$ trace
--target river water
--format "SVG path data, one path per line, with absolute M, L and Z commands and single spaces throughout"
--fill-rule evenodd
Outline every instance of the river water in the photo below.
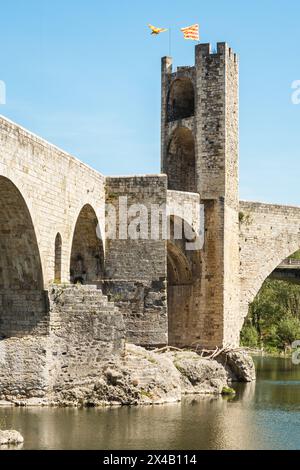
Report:
M 179 449 L 300 449 L 300 366 L 293 365 L 290 359 L 259 357 L 255 359 L 257 367 L 257 384 L 236 384 L 237 395 L 233 398 L 186 398 L 179 404 L 139 407 L 127 407 L 108 409 L 0 408 L 0 428 L 15 429 L 21 432 L 25 440 L 23 449 Z

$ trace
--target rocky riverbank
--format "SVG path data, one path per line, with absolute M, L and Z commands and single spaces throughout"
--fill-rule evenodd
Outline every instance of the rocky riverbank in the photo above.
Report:
M 155 352 L 127 343 L 124 357 L 117 359 L 113 359 L 103 367 L 102 374 L 84 383 L 76 383 L 71 387 L 55 390 L 42 398 L 32 398 L 4 397 L 12 404 L 21 406 L 32 405 L 73 406 L 99 406 L 160 404 L 180 401 L 183 396 L 188 394 L 217 395 L 228 393 L 228 389 L 234 381 L 241 381 L 250 382 L 255 380 L 255 369 L 251 357 L 242 352 L 234 352 L 219 356 L 217 360 L 206 359 L 191 351 L 175 351 Z
M 15 446 L 23 443 L 24 439 L 22 435 L 17 431 L 13 430 L 0 430 L 0 446 L 11 446 L 9 445 Z

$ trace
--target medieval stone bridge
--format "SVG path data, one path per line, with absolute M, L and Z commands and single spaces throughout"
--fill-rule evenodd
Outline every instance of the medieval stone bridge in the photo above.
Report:
M 217 53 L 212 53 L 208 44 L 196 45 L 195 66 L 172 69 L 172 59 L 168 57 L 162 59 L 162 174 L 125 177 L 105 177 L 70 155 L 4 118 L 0 117 L 0 334 L 3 345 L 9 338 L 49 335 L 58 311 L 49 295 L 53 285 L 80 283 L 102 292 L 102 297 L 92 291 L 88 293 L 91 322 L 93 309 L 109 313 L 106 328 L 111 327 L 105 338 L 115 351 L 115 332 L 121 330 L 120 313 L 125 323 L 124 337 L 137 344 L 151 346 L 169 343 L 179 346 L 199 345 L 210 348 L 227 344 L 237 345 L 241 328 L 249 305 L 265 280 L 283 260 L 300 248 L 300 208 L 255 202 L 238 201 L 238 58 L 225 43 L 218 43 Z M 188 252 L 183 240 L 175 240 L 173 231 L 169 240 L 153 236 L 150 225 L 146 235 L 132 239 L 122 236 L 119 196 L 126 196 L 128 205 L 141 204 L 151 212 L 153 205 L 163 207 L 170 202 L 189 203 L 193 209 L 191 226 L 196 234 L 201 224 L 198 208 L 200 202 L 204 208 L 204 247 Z M 115 204 L 117 225 L 115 237 L 107 238 L 105 203 Z M 72 323 L 72 305 L 67 312 L 68 321 Z M 173 217 L 170 222 L 173 228 L 179 221 Z M 78 312 L 76 292 L 74 311 Z

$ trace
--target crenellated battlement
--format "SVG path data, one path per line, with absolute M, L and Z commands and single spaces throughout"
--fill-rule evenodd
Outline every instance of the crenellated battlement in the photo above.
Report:
M 233 61 L 237 63 L 238 62 L 238 58 L 237 54 L 233 52 L 232 48 L 228 46 L 229 45 L 225 42 L 218 42 L 216 48 L 216 50 L 213 49 L 211 43 L 208 43 L 198 44 L 195 48 L 196 64 L 197 62 L 197 58 L 210 56 L 223 56 L 233 60 Z

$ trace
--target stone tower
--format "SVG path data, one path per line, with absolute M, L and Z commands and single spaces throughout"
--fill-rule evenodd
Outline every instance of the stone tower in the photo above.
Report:
M 195 67 L 178 67 L 176 71 L 172 71 L 172 58 L 166 56 L 162 60 L 161 152 L 161 162 L 162 172 L 168 175 L 168 190 L 198 193 L 205 210 L 205 240 L 201 255 L 201 281 L 194 307 L 197 318 L 197 330 L 202 332 L 200 336 L 190 331 L 190 342 L 199 342 L 204 347 L 222 346 L 229 343 L 237 345 L 239 338 L 238 326 L 234 319 L 238 317 L 239 301 L 239 249 L 238 240 L 239 232 L 238 209 L 239 204 L 238 187 L 238 62 L 237 57 L 226 43 L 218 43 L 216 52 L 212 52 L 209 44 L 200 44 L 195 47 Z

